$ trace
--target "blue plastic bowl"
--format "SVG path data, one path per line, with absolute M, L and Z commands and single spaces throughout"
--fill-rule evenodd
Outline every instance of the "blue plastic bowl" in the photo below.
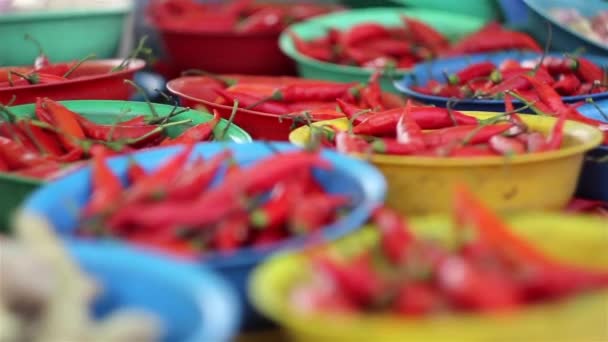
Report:
M 608 10 L 608 3 L 604 0 L 523 0 L 529 9 L 529 13 L 528 30 L 534 35 L 536 39 L 542 43 L 546 42 L 548 35 L 547 22 L 549 22 L 552 30 L 552 49 L 556 51 L 573 51 L 580 47 L 585 48 L 585 53 L 600 55 L 608 55 L 608 47 L 589 39 L 564 25 L 558 22 L 550 15 L 549 10 L 556 7 L 567 8 L 576 8 L 584 16 L 590 17 L 596 14 L 601 10 Z
M 324 229 L 322 237 L 327 240 L 332 240 L 342 236 L 358 228 L 367 221 L 372 210 L 383 202 L 386 190 L 386 183 L 381 173 L 371 165 L 359 160 L 327 150 L 322 152 L 322 156 L 334 164 L 334 169 L 330 171 L 321 170 L 315 171 L 315 176 L 327 191 L 347 195 L 353 199 L 353 208 L 350 213 Z M 78 214 L 90 196 L 90 168 L 86 167 L 39 189 L 24 203 L 23 210 L 45 218 L 61 236 L 71 238 L 77 226 Z M 318 236 L 313 239 L 306 237 L 291 238 L 268 248 L 248 248 L 229 255 L 215 253 L 203 257 L 201 264 L 219 271 L 238 289 L 245 308 L 245 328 L 250 329 L 264 326 L 268 323 L 254 312 L 247 302 L 246 293 L 247 280 L 252 269 L 269 255 L 279 250 L 296 249 L 308 244 L 318 242 Z M 202 155 L 206 157 L 214 155 L 227 148 L 233 150 L 236 161 L 241 165 L 250 164 L 273 153 L 268 143 L 255 142 L 243 145 L 228 143 L 207 143 L 196 146 L 192 156 Z M 181 147 L 173 147 L 135 153 L 133 157 L 146 169 L 152 169 L 181 149 Z M 128 164 L 128 157 L 116 157 L 109 161 L 110 168 L 125 178 Z M 280 151 L 294 150 L 298 148 L 287 143 L 272 143 L 273 148 Z
M 414 91 L 410 87 L 414 85 L 424 85 L 430 80 L 437 80 L 441 82 L 446 82 L 445 73 L 451 74 L 460 70 L 472 63 L 476 63 L 484 61 L 490 61 L 498 64 L 507 59 L 525 60 L 540 57 L 540 54 L 528 52 L 516 51 L 510 51 L 506 52 L 481 54 L 441 59 L 416 65 L 410 73 L 405 75 L 403 79 L 395 81 L 394 85 L 399 91 L 412 98 L 421 102 L 441 107 L 446 107 L 450 99 L 446 97 L 436 96 L 424 94 Z M 504 101 L 500 100 L 480 99 L 464 99 L 454 102 L 453 108 L 460 110 L 504 112 L 504 105 Z M 571 96 L 563 97 L 563 100 L 568 103 L 576 103 L 590 97 L 596 101 L 603 99 L 608 98 L 608 92 L 604 92 L 591 95 L 579 96 Z M 601 66 L 608 66 L 608 57 L 585 55 L 585 57 Z M 514 106 L 519 107 L 524 105 L 519 101 L 513 101 Z M 551 53 L 550 56 L 560 57 L 564 55 L 557 53 Z
M 223 279 L 212 271 L 146 253 L 133 250 L 112 242 L 91 242 L 69 241 L 68 245 L 69 251 L 86 272 L 101 285 L 102 293 L 94 302 L 92 308 L 94 317 L 101 318 L 118 309 L 135 308 L 143 310 L 159 318 L 164 332 L 163 341 L 171 342 L 178 341 L 191 342 L 206 341 L 229 342 L 238 332 L 239 321 L 241 312 L 236 291 Z
M 598 162 L 597 158 L 608 157 L 608 145 L 603 145 L 587 153 L 577 188 L 576 195 L 580 197 L 605 201 L 608 201 L 608 162 Z M 585 116 L 608 123 L 608 119 L 604 118 L 593 104 L 586 104 L 577 109 Z M 608 100 L 604 100 L 596 103 L 604 113 L 608 114 Z

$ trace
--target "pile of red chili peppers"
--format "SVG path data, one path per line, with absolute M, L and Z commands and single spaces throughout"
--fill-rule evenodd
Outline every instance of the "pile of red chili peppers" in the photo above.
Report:
M 527 50 L 537 52 L 543 51 L 539 45 L 527 34 L 507 29 L 496 23 L 488 24 L 480 30 L 451 44 L 448 39 L 428 24 L 411 17 L 402 17 L 404 27 L 388 27 L 372 22 L 362 23 L 342 31 L 335 28 L 329 29 L 327 35 L 310 41 L 303 40 L 294 32 L 289 33 L 297 50 L 308 57 L 318 60 L 337 64 L 350 65 L 376 69 L 391 68 L 405 69 L 410 68 L 416 63 L 438 57 L 507 50 Z
M 148 117 L 140 114 L 127 120 L 110 124 L 98 124 L 56 102 L 46 98 L 38 98 L 34 115 L 30 117 L 19 117 L 13 114 L 8 107 L 0 106 L 0 111 L 6 121 L 0 122 L 0 172 L 9 172 L 28 177 L 43 179 L 51 178 L 59 173 L 67 164 L 88 158 L 92 155 L 104 151 L 114 154 L 131 152 L 135 150 L 150 147 L 192 143 L 210 140 L 213 138 L 213 130 L 221 118 L 217 112 L 211 121 L 189 126 L 190 120 L 168 122 L 170 118 L 182 112 L 177 110 L 165 117 Z M 178 136 L 173 138 L 167 137 L 165 129 L 171 126 L 183 126 L 187 128 Z
M 348 256 L 337 253 L 314 252 L 311 256 L 312 280 L 292 289 L 290 300 L 295 309 L 306 312 L 390 312 L 398 315 L 419 317 L 454 312 L 490 312 L 516 309 L 526 305 L 562 299 L 608 286 L 608 273 L 588 270 L 553 259 L 540 251 L 534 246 L 512 232 L 512 228 L 463 187 L 457 189 L 455 195 L 453 224 L 455 243 L 450 245 L 418 236 L 411 230 L 405 218 L 386 208 L 377 209 L 373 217 L 379 237 L 377 243 Z
M 241 0 L 221 1 L 214 3 L 203 3 L 193 0 L 166 0 L 160 1 L 154 0 L 148 7 L 148 14 L 157 27 L 194 32 L 217 33 L 254 34 L 278 34 L 289 24 L 341 9 L 341 7 L 327 4 L 292 3 L 288 4 L 281 4 L 277 2 L 255 2 L 251 0 Z
M 352 123 L 352 129 L 343 131 L 331 126 L 313 127 L 311 143 L 320 143 L 327 147 L 333 147 L 342 153 L 359 154 L 374 153 L 428 157 L 463 157 L 508 156 L 519 154 L 551 151 L 559 149 L 563 141 L 563 129 L 566 116 L 562 115 L 557 121 L 549 136 L 529 129 L 522 119 L 513 111 L 482 120 L 445 108 L 422 106 L 414 106 L 410 100 L 405 107 L 375 112 L 355 107 L 341 102 L 341 108 Z
M 589 95 L 608 91 L 607 76 L 602 67 L 583 57 L 557 57 L 545 56 L 541 63 L 537 60 L 521 61 L 507 59 L 498 66 L 491 62 L 487 61 L 472 64 L 454 73 L 447 75 L 445 84 L 436 80 L 432 80 L 423 86 L 415 86 L 411 88 L 421 93 L 438 96 L 462 99 L 467 98 L 502 98 L 507 90 L 516 91 L 526 97 L 536 98 L 536 92 L 533 82 L 529 81 L 529 76 L 550 86 L 561 96 Z
M 92 195 L 82 212 L 81 233 L 90 236 L 108 236 L 127 240 L 132 243 L 159 249 L 180 256 L 192 257 L 210 250 L 229 252 L 244 247 L 269 245 L 291 236 L 314 233 L 337 218 L 340 210 L 349 207 L 350 198 L 340 195 L 327 193 L 311 174 L 314 169 L 331 169 L 331 165 L 317 153 L 302 150 L 277 153 L 244 168 L 236 164 L 230 150 L 226 150 L 206 159 L 199 157 L 190 160 L 193 145 L 191 144 L 153 171 L 146 171 L 135 162 L 131 163 L 128 170 L 128 184 L 123 186 L 119 177 L 110 170 L 106 163 L 105 155 L 101 153 L 94 157 L 92 169 Z M 220 178 L 219 185 L 213 182 Z
M 232 106 L 236 100 L 241 108 L 267 113 L 281 115 L 307 115 L 315 121 L 333 119 L 343 117 L 343 113 L 337 111 L 338 101 L 347 103 L 365 109 L 383 110 L 403 106 L 405 103 L 399 96 L 382 91 L 379 82 L 380 73 L 375 73 L 366 84 L 356 83 L 343 83 L 327 81 L 289 78 L 230 77 L 218 76 L 214 77 L 217 83 L 208 85 L 217 95 L 216 103 Z

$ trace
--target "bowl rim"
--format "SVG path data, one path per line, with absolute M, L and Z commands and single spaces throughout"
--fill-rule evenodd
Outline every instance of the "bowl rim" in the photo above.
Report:
M 416 75 L 423 70 L 438 67 L 437 64 L 441 65 L 448 63 L 465 59 L 475 58 L 486 59 L 493 58 L 501 60 L 510 59 L 520 60 L 519 61 L 541 56 L 542 54 L 526 51 L 510 50 L 498 52 L 473 54 L 462 56 L 458 56 L 446 58 L 442 58 L 427 62 L 416 64 L 411 70 L 411 72 L 405 75 L 401 79 L 393 81 L 393 86 L 402 93 L 408 96 L 430 102 L 439 103 L 437 102 L 445 103 L 449 102 L 451 98 L 440 96 L 421 93 L 410 88 L 415 82 Z M 488 99 L 473 99 L 467 98 L 458 100 L 457 106 L 472 106 L 479 105 L 481 106 L 504 105 L 504 100 Z M 561 96 L 562 100 L 569 103 L 583 101 L 588 98 L 597 99 L 601 99 L 608 98 L 608 91 L 604 92 L 587 95 Z M 590 58 L 595 61 L 603 59 L 608 66 L 608 58 L 603 56 L 586 54 L 582 57 Z M 550 52 L 547 56 L 563 57 L 564 53 L 556 52 Z M 513 99 L 513 104 L 522 105 L 524 103 L 517 99 Z M 430 79 L 437 80 L 435 77 Z
M 154 278 L 158 278 L 177 286 L 176 290 L 189 296 L 199 313 L 202 319 L 192 333 L 188 336 L 187 341 L 227 341 L 237 333 L 242 313 L 242 309 L 235 290 L 227 281 L 210 269 L 153 254 L 148 252 L 131 249 L 114 243 L 102 243 L 86 241 L 68 241 L 67 249 L 81 268 L 83 263 L 91 263 L 104 264 L 108 268 L 124 270 L 134 275 L 144 274 Z M 96 266 L 91 266 L 93 273 Z M 214 306 L 207 305 L 210 301 Z
M 355 76 L 370 76 L 374 71 L 374 69 L 343 65 L 320 61 L 309 57 L 302 54 L 296 50 L 288 33 L 289 31 L 303 27 L 319 25 L 319 20 L 330 20 L 326 18 L 332 18 L 342 16 L 348 16 L 354 13 L 372 12 L 379 14 L 387 14 L 392 15 L 396 12 L 403 15 L 421 14 L 420 13 L 449 15 L 451 17 L 455 17 L 460 19 L 483 24 L 485 21 L 479 18 L 460 13 L 448 13 L 443 11 L 419 8 L 379 7 L 374 8 L 354 9 L 344 12 L 338 12 L 320 16 L 314 18 L 309 20 L 291 25 L 282 32 L 279 38 L 279 46 L 282 52 L 296 62 L 319 69 L 327 72 L 347 74 Z M 394 70 L 395 76 L 401 76 L 406 75 L 414 68 L 403 68 Z M 384 25 L 383 21 L 377 20 L 373 20 L 379 23 Z
M 603 45 L 596 41 L 588 38 L 580 33 L 561 23 L 552 16 L 547 13 L 543 11 L 543 6 L 534 0 L 523 0 L 527 7 L 533 11 L 537 15 L 541 17 L 552 25 L 555 25 L 566 32 L 585 42 L 586 43 L 591 45 L 600 50 L 603 50 L 604 53 L 608 53 L 608 45 Z
M 599 146 L 603 140 L 603 134 L 599 129 L 579 122 L 568 120 L 565 126 L 565 134 L 577 130 L 583 130 L 590 134 L 590 139 L 565 148 L 561 148 L 558 150 L 539 153 L 534 153 L 519 155 L 508 157 L 499 156 L 479 157 L 472 158 L 462 157 L 434 157 L 412 156 L 401 156 L 374 154 L 368 157 L 364 155 L 360 156 L 377 165 L 404 166 L 423 166 L 437 168 L 468 166 L 472 167 L 481 166 L 492 166 L 513 165 L 530 163 L 534 163 L 577 155 Z M 310 128 L 303 126 L 292 131 L 289 136 L 289 141 L 296 145 L 303 145 L 300 136 Z M 529 114 L 519 114 L 525 122 L 527 119 L 538 120 L 547 122 L 556 120 L 555 118 Z M 494 112 L 462 111 L 462 113 L 482 118 L 488 118 L 498 114 Z M 343 123 L 347 119 L 341 118 L 340 119 L 326 120 L 313 123 L 313 125 L 321 125 Z
M 248 283 L 248 295 L 255 307 L 265 315 L 287 328 L 294 331 L 309 331 L 310 323 L 318 324 L 333 319 L 351 324 L 361 325 L 359 331 L 385 331 L 384 327 L 399 327 L 405 322 L 416 325 L 417 319 L 405 319 L 389 314 L 373 316 L 362 314 L 345 315 L 339 316 L 321 313 L 315 313 L 309 316 L 299 314 L 289 306 L 283 305 L 284 297 L 276 292 L 267 290 L 268 281 L 274 270 L 285 263 L 296 262 L 305 256 L 302 250 L 276 254 L 253 271 Z M 593 226 L 600 228 L 604 225 L 603 219 L 595 217 L 562 213 L 538 211 L 534 212 L 519 212 L 510 217 L 515 220 L 530 221 L 541 218 L 558 219 L 563 218 L 574 221 L 593 222 Z M 423 226 L 425 222 L 444 223 L 451 220 L 446 214 L 412 218 L 412 226 Z M 478 313 L 465 313 L 457 315 L 451 315 L 447 317 L 462 323 L 467 320 L 474 319 L 492 319 L 492 316 Z M 542 309 L 561 304 L 559 300 L 557 304 L 553 302 L 545 302 L 521 308 L 520 312 L 527 314 L 534 310 Z M 336 328 L 331 330 L 332 337 L 338 337 L 349 330 L 349 326 L 342 324 L 333 324 Z M 594 298 L 598 296 L 608 297 L 608 289 L 604 289 L 585 294 Z M 439 322 L 431 317 L 427 319 L 422 318 L 419 322 Z M 340 244 L 340 240 L 331 242 L 332 246 Z M 571 301 L 574 297 L 564 299 L 564 302 Z M 356 233 L 362 235 L 366 232 L 362 230 Z M 372 227 L 367 224 L 366 229 Z M 287 278 L 283 276 L 279 278 Z
M 3 13 L 0 17 L 0 24 L 30 20 L 41 21 L 58 20 L 69 19 L 75 17 L 96 17 L 112 15 L 126 15 L 133 9 L 133 5 L 127 5 L 117 6 L 115 5 L 110 7 L 90 8 L 75 8 L 53 9 L 40 9 L 29 11 L 14 11 Z
M 113 72 L 108 72 L 101 74 L 94 74 L 89 76 L 85 76 L 56 83 L 40 84 L 33 84 L 10 87 L 0 87 L 0 92 L 14 92 L 22 90 L 39 89 L 46 90 L 52 87 L 58 88 L 65 85 L 73 85 L 79 83 L 123 76 L 141 70 L 146 66 L 146 62 L 141 59 L 135 58 L 130 60 L 130 62 L 124 70 Z M 122 59 L 98 59 L 100 60 L 85 61 L 82 65 L 95 65 L 111 67 L 119 66 L 124 60 Z M 0 72 L 7 71 L 12 69 L 28 67 L 29 66 L 7 66 L 5 67 L 0 67 Z
M 273 253 L 280 250 L 298 249 L 320 238 L 324 240 L 332 240 L 358 229 L 368 218 L 371 212 L 383 202 L 387 188 L 386 180 L 377 168 L 360 160 L 329 150 L 322 150 L 322 156 L 333 164 L 336 172 L 346 173 L 361 185 L 363 193 L 360 203 L 351 210 L 349 214 L 326 226 L 316 234 L 288 238 L 267 247 L 249 247 L 240 249 L 234 253 L 226 253 L 214 252 L 197 257 L 197 261 L 212 268 L 226 270 L 254 265 Z M 64 177 L 49 183 L 38 189 L 25 200 L 21 206 L 20 213 L 25 214 L 31 214 L 44 217 L 49 215 L 41 214 L 41 208 L 45 208 L 48 201 L 52 194 L 75 179 L 89 176 L 91 165 L 87 165 Z M 277 151 L 291 151 L 301 149 L 292 144 L 285 142 L 264 142 L 259 141 L 246 144 L 216 142 L 196 144 L 193 154 L 205 153 L 214 154 L 227 148 L 237 151 L 247 151 L 264 157 Z M 122 170 L 127 164 L 129 159 L 133 158 L 141 162 L 148 160 L 150 164 L 158 164 L 168 156 L 183 148 L 183 146 L 174 146 L 143 151 L 126 156 L 113 157 L 107 162 L 113 170 Z M 58 233 L 63 239 L 80 241 L 71 231 L 67 233 Z M 128 245 L 132 249 L 141 249 L 123 241 L 117 243 Z

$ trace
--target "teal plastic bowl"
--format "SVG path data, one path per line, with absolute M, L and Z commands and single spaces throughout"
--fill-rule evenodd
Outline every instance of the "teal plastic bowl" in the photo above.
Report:
M 101 9 L 23 12 L 8 13 L 0 15 L 0 66 L 31 65 L 38 54 L 38 50 L 34 44 L 24 39 L 26 32 L 40 41 L 46 53 L 52 62 L 66 61 L 80 59 L 91 53 L 95 53 L 98 59 L 115 57 L 119 47 L 127 15 L 131 12 L 131 7 L 119 7 L 121 8 Z
M 547 22 L 551 25 L 552 35 L 551 49 L 557 51 L 564 51 L 571 52 L 579 48 L 584 48 L 586 53 L 603 56 L 608 55 L 608 47 L 590 39 L 581 34 L 558 22 L 550 15 L 549 10 L 556 8 L 575 8 L 584 16 L 589 17 L 597 14 L 601 11 L 608 11 L 608 2 L 604 0 L 523 0 L 529 9 L 528 29 L 532 34 L 541 44 L 545 44 L 548 38 Z
M 340 29 L 345 29 L 363 22 L 375 22 L 388 26 L 397 26 L 402 25 L 400 15 L 410 16 L 426 22 L 445 35 L 452 41 L 479 29 L 484 25 L 485 21 L 477 18 L 453 13 L 421 9 L 375 8 L 366 9 L 354 10 L 322 16 L 300 23 L 293 25 L 288 28 L 305 40 L 311 40 L 323 36 L 327 27 L 336 27 Z M 296 50 L 287 32 L 282 33 L 279 43 L 282 51 L 296 62 L 300 76 L 313 79 L 322 79 L 343 82 L 364 82 L 368 80 L 373 70 L 358 67 L 341 65 L 318 61 L 303 55 Z M 397 93 L 390 77 L 384 76 L 381 80 L 383 89 Z M 402 78 L 407 70 L 399 70 L 393 76 L 398 79 Z
M 444 12 L 463 14 L 486 20 L 497 20 L 500 16 L 500 11 L 498 3 L 494 0 L 462 0 L 456 1 L 434 0 L 388 0 L 389 2 L 400 5 L 428 9 L 446 11 Z

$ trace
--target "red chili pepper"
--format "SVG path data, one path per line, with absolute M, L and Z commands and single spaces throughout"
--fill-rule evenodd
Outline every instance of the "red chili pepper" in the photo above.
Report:
M 64 106 L 45 97 L 42 101 L 42 108 L 47 111 L 48 115 L 52 121 L 52 122 L 61 132 L 68 136 L 59 135 L 59 138 L 66 150 L 81 150 L 81 148 L 74 140 L 74 139 L 78 140 L 87 138 L 78 121 L 79 115 L 71 111 Z
M 44 180 L 48 180 L 52 179 L 56 176 L 60 175 L 63 169 L 61 164 L 55 161 L 43 160 L 45 161 L 28 166 L 15 171 L 15 172 L 21 176 Z
M 534 78 L 528 75 L 523 75 L 532 85 L 536 91 L 541 101 L 549 107 L 553 113 L 558 113 L 566 109 L 567 107 L 562 100 L 561 97 L 552 87 L 545 83 L 540 82 Z
M 374 40 L 378 38 L 382 38 L 389 37 L 390 33 L 387 28 L 379 24 L 370 22 L 371 23 L 364 23 L 358 24 L 352 27 L 343 33 L 341 39 L 341 43 L 345 46 L 352 46 L 357 44 L 363 42 L 370 40 Z
M 328 258 L 317 257 L 313 264 L 322 272 L 326 273 L 335 283 L 338 289 L 337 293 L 344 293 L 349 298 L 359 305 L 364 306 L 369 305 L 382 291 L 384 287 L 380 278 L 372 270 L 369 259 L 365 254 L 355 260 L 352 260 L 347 263 L 338 263 Z
M 421 150 L 425 148 L 424 138 L 424 134 L 420 127 L 412 117 L 411 114 L 412 103 L 411 100 L 408 100 L 402 115 L 397 123 L 396 132 L 397 141 L 402 144 L 411 145 L 418 150 Z
M 503 155 L 508 155 L 522 154 L 526 152 L 526 147 L 524 143 L 515 138 L 507 137 L 500 135 L 496 135 L 490 138 L 489 143 L 490 148 L 497 153 Z
M 471 53 L 477 53 L 512 49 L 529 50 L 540 53 L 542 52 L 542 48 L 528 35 L 524 33 L 502 29 L 481 30 L 462 39 L 450 47 L 446 55 L 457 55 Z
M 288 31 L 288 34 L 292 40 L 297 51 L 298 51 L 304 55 L 317 60 L 329 62 L 333 59 L 333 54 L 331 49 L 322 47 L 313 46 L 303 40 L 292 31 Z
M 165 139 L 161 144 L 161 146 L 179 144 L 187 144 L 200 142 L 205 141 L 209 139 L 213 133 L 214 129 L 220 121 L 221 117 L 217 110 L 213 110 L 214 114 L 213 119 L 209 121 L 192 127 L 183 132 L 177 137 L 172 139 L 170 138 Z
M 481 126 L 475 125 L 466 125 L 446 128 L 425 133 L 424 137 L 426 145 L 430 147 L 446 146 L 455 142 L 461 142 L 468 138 L 468 143 L 475 145 L 476 144 L 487 143 L 491 137 L 502 133 L 508 130 L 513 125 L 510 123 L 501 123 L 497 124 Z
M 45 159 L 38 154 L 26 148 L 17 142 L 5 137 L 0 137 L 0 154 L 11 170 L 17 170 L 34 166 L 38 164 L 45 163 Z
M 413 119 L 422 129 L 438 129 L 452 126 L 456 124 L 461 125 L 477 125 L 478 119 L 464 114 L 457 111 L 449 111 L 445 108 L 431 107 L 412 107 L 410 112 Z M 397 123 L 401 117 L 402 109 L 398 108 L 383 112 L 375 113 L 361 123 L 353 128 L 353 132 L 357 134 L 379 135 L 388 134 L 393 134 Z
M 411 43 L 407 41 L 386 37 L 388 38 L 379 38 L 371 40 L 367 40 L 363 42 L 359 43 L 359 46 L 366 50 L 371 50 L 376 51 L 384 56 L 400 57 L 404 55 L 409 55 L 414 49 Z M 386 61 L 394 61 L 391 59 L 386 59 Z M 386 64 L 382 65 L 386 67 Z
M 250 216 L 250 221 L 252 226 L 260 229 L 271 230 L 275 230 L 285 223 L 288 217 L 290 209 L 295 198 L 299 198 L 303 189 L 301 185 L 296 182 L 288 181 L 276 185 L 271 194 L 270 199 L 261 206 L 252 212 Z
M 444 36 L 432 27 L 421 21 L 408 17 L 402 16 L 402 20 L 405 24 L 414 42 L 430 48 L 435 53 L 439 53 L 448 47 L 449 43 L 446 37 Z
M 245 94 L 230 92 L 220 89 L 214 89 L 215 92 L 227 101 L 231 103 L 238 101 L 240 107 L 263 112 L 275 114 L 286 114 L 289 112 L 287 107 L 283 104 L 278 102 L 271 101 L 267 101 L 263 98 L 253 96 Z
M 321 85 L 319 84 L 309 84 L 303 83 L 301 84 L 290 84 L 282 87 L 275 91 L 271 98 L 273 100 L 289 102 L 312 101 L 335 101 L 336 99 L 341 97 L 357 84 L 349 83 L 345 84 L 339 83 L 334 84 L 330 83 Z
M 553 88 L 561 95 L 565 96 L 569 96 L 575 94 L 579 87 L 581 83 L 579 79 L 572 73 L 566 74 L 561 74 L 557 82 L 553 84 Z
M 382 92 L 380 84 L 380 79 L 381 75 L 382 75 L 380 71 L 375 71 L 370 78 L 367 87 L 361 90 L 361 94 L 362 100 L 366 103 L 367 107 L 376 110 L 384 110 L 384 106 L 382 102 Z
M 373 213 L 373 221 L 376 225 L 381 235 L 380 241 L 383 251 L 391 262 L 398 265 L 405 261 L 409 247 L 414 240 L 414 238 L 404 218 L 391 209 L 382 206 Z
M 132 203 L 148 199 L 153 199 L 155 195 L 166 193 L 171 185 L 180 174 L 181 169 L 185 166 L 194 146 L 193 143 L 185 146 L 182 150 L 172 158 L 167 161 L 156 170 L 150 173 L 138 182 L 133 184 L 128 190 L 125 196 L 125 203 Z
M 296 102 L 287 104 L 288 109 L 290 113 L 304 112 L 310 110 L 336 110 L 336 101 L 324 101 L 326 102 L 318 101 L 300 101 Z
M 371 144 L 372 151 L 376 153 L 398 155 L 410 155 L 415 153 L 424 149 L 425 148 L 419 145 L 413 144 L 404 144 L 394 139 L 390 138 L 375 138 Z
M 438 290 L 434 289 L 432 285 L 421 282 L 419 283 L 407 283 L 402 286 L 395 301 L 393 310 L 397 313 L 403 315 L 422 316 L 430 314 L 437 309 L 444 306 L 442 296 Z
M 98 214 L 104 214 L 112 207 L 120 205 L 119 199 L 122 193 L 123 188 L 119 178 L 109 167 L 106 160 L 105 149 L 102 148 L 99 153 L 93 153 L 92 171 L 92 188 L 90 201 L 86 205 L 83 211 L 84 215 L 87 216 Z
M 218 224 L 217 228 L 216 228 L 213 241 L 216 248 L 221 252 L 231 252 L 236 250 L 248 239 L 248 216 L 244 214 L 239 214 L 228 218 Z
M 373 114 L 368 110 L 349 103 L 340 99 L 336 99 L 336 101 L 341 110 L 347 118 L 353 120 L 353 124 L 358 124 L 364 121 L 368 117 Z
M 152 235 L 148 232 L 143 232 L 138 234 L 133 234 L 127 238 L 129 242 L 144 248 L 165 253 L 171 256 L 190 261 L 195 260 L 197 255 L 199 254 L 196 250 L 190 243 L 176 239 L 160 239 Z
M 460 85 L 468 83 L 468 82 L 481 77 L 486 77 L 490 75 L 497 67 L 491 62 L 481 62 L 479 63 L 473 64 L 461 70 L 454 74 L 448 76 L 448 83 L 455 85 L 461 84 Z
M 101 125 L 88 120 L 83 117 L 79 116 L 78 120 L 86 136 L 92 139 L 104 141 L 117 141 L 129 139 L 137 139 L 147 135 L 147 138 L 137 142 L 135 146 L 145 146 L 156 142 L 163 137 L 162 131 L 157 130 L 159 126 L 153 125 L 124 125 L 121 123 L 113 125 Z M 157 131 L 156 135 L 151 133 Z
M 127 177 L 129 181 L 130 185 L 138 182 L 147 176 L 147 172 L 133 159 L 129 159 L 129 165 L 127 171 Z
M 201 192 L 208 188 L 211 183 L 224 163 L 232 157 L 232 153 L 230 150 L 226 150 L 205 161 L 201 159 L 187 169 L 173 182 L 171 186 L 166 189 L 167 193 L 166 197 L 172 200 L 178 201 L 183 200 L 192 200 L 199 196 Z
M 349 154 L 354 153 L 366 153 L 371 151 L 372 149 L 371 145 L 364 139 L 358 136 L 349 133 L 344 131 L 336 132 L 335 139 L 336 150 L 341 153 Z
M 366 65 L 377 59 L 384 57 L 380 51 L 378 51 L 362 47 L 356 46 L 350 46 L 348 45 L 343 47 L 343 52 L 346 57 L 350 61 L 349 65 L 353 63 L 357 65 Z
M 19 126 L 19 125 L 9 122 L 2 122 L 0 125 L 0 135 L 4 137 L 8 138 L 20 144 L 27 150 L 33 151 L 37 151 L 37 146 L 33 143 L 27 133 L 23 132 Z
M 597 82 L 595 81 L 603 82 L 605 76 L 604 72 L 601 67 L 587 59 L 582 57 L 578 57 L 578 58 L 570 60 L 570 64 L 573 71 L 574 70 L 579 78 L 584 81 L 590 83 Z
M 0 154 L 0 171 L 2 172 L 9 171 L 9 166 Z
M 35 145 L 41 149 L 40 153 L 45 153 L 54 156 L 58 156 L 63 155 L 64 151 L 55 134 L 47 131 L 37 126 L 32 124 L 29 120 L 19 120 L 17 123 L 18 127 L 30 137 L 30 139 L 34 141 Z
M 564 110 L 559 113 L 559 116 L 553 128 L 550 136 L 545 147 L 548 150 L 559 150 L 562 144 L 563 140 L 564 127 L 568 112 Z

